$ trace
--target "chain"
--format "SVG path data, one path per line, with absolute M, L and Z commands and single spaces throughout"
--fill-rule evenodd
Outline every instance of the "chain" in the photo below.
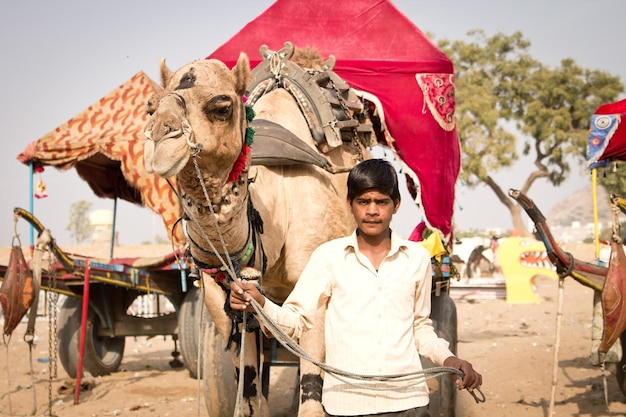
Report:
M 351 128 L 352 134 L 351 142 L 356 151 L 356 155 L 355 160 L 357 163 L 364 160 L 362 149 L 360 145 L 360 141 L 356 127 Z M 330 86 L 335 92 L 338 101 L 342 109 L 345 113 L 347 117 L 352 118 L 350 110 L 345 104 L 343 96 L 341 92 L 337 87 L 332 78 L 333 77 L 329 77 L 328 82 Z M 359 123 L 361 122 L 355 114 L 353 118 L 358 119 Z
M 49 276 L 48 285 L 50 289 L 48 292 L 48 334 L 49 354 L 48 402 L 48 415 L 53 417 L 52 409 L 53 401 L 52 384 L 53 380 L 57 378 L 58 373 L 57 364 L 58 342 L 57 333 L 57 326 L 58 302 L 59 294 L 55 291 L 57 283 L 56 278 L 56 271 L 54 268 L 54 257 L 50 252 L 48 258 L 49 262 L 48 271 Z

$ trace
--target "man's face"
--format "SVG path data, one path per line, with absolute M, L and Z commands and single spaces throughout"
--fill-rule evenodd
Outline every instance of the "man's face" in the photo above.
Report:
M 375 190 L 369 190 L 364 193 L 354 198 L 350 205 L 354 217 L 358 227 L 362 233 L 368 236 L 378 236 L 388 232 L 389 227 L 392 217 L 397 211 L 399 207 L 399 202 L 396 203 L 387 195 Z

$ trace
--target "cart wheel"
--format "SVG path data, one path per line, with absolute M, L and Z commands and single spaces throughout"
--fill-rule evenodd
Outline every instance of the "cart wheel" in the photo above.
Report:
M 96 323 L 94 315 L 90 310 L 87 322 L 83 362 L 83 370 L 94 376 L 107 375 L 118 370 L 123 356 L 125 341 L 125 337 L 99 337 L 96 333 Z M 68 376 L 76 378 L 78 367 L 80 343 L 80 332 L 82 316 L 82 299 L 71 297 L 67 297 L 60 309 L 57 336 L 59 345 L 58 349 L 59 359 Z
M 446 339 L 450 344 L 449 349 L 456 354 L 458 341 L 457 334 L 457 315 L 455 303 L 447 293 L 442 293 L 438 296 L 432 296 L 431 318 L 435 329 L 439 337 Z M 432 417 L 454 417 L 457 388 L 452 375 L 443 375 L 428 381 L 428 385 L 430 390 L 430 401 L 429 410 Z M 423 364 L 424 368 L 434 367 L 435 366 L 428 358 L 423 358 Z
M 198 351 L 199 331 L 206 322 L 208 315 L 204 303 L 202 289 L 195 287 L 191 287 L 184 298 L 180 307 L 178 318 L 178 332 L 181 353 L 184 364 L 192 378 L 198 378 Z
M 230 355 L 225 349 L 225 344 L 221 337 L 218 333 L 213 322 L 208 313 L 205 327 L 203 349 L 202 372 L 204 384 L 204 394 L 207 410 L 209 416 L 230 416 L 234 414 L 237 393 L 237 389 L 235 369 Z
M 626 332 L 623 332 L 620 336 L 620 341 L 622 349 L 622 356 L 619 363 L 617 364 L 616 375 L 619 387 L 624 395 L 626 395 L 626 370 L 624 369 L 626 366 L 626 353 L 624 351 L 626 344 Z

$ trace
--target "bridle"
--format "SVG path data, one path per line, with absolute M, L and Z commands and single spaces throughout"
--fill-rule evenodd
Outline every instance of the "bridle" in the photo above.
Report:
M 168 179 L 167 182 L 177 197 L 184 213 L 182 219 L 194 222 L 204 242 L 197 242 L 187 233 L 187 237 L 191 245 L 198 250 L 218 260 L 218 265 L 209 265 L 199 261 L 192 255 L 190 246 L 187 255 L 193 260 L 192 265 L 213 276 L 221 272 L 233 280 L 239 277 L 241 267 L 248 265 L 254 266 L 256 262 L 257 249 L 260 253 L 260 266 L 261 276 L 265 273 L 267 266 L 267 258 L 259 235 L 263 233 L 263 222 L 258 212 L 254 207 L 248 192 L 246 196 L 248 231 L 246 240 L 242 248 L 230 254 L 223 237 L 217 218 L 221 203 L 230 201 L 226 193 L 222 198 L 222 202 L 214 205 L 211 201 L 197 159 L 202 150 L 202 144 L 197 142 L 192 128 L 187 118 L 187 107 L 185 99 L 181 94 L 174 91 L 161 96 L 159 103 L 166 97 L 172 96 L 180 107 L 182 111 L 181 129 L 167 133 L 164 137 L 174 137 L 182 135 L 187 143 L 197 178 L 202 190 L 206 206 L 202 204 L 195 204 L 191 198 L 187 198 L 187 204 L 185 204 L 185 195 L 181 195 Z M 241 151 L 238 159 L 233 167 L 233 171 L 240 170 L 240 172 L 230 172 L 229 179 L 236 177 L 235 184 L 229 190 L 237 194 L 239 185 L 247 186 L 250 181 L 246 177 L 247 154 L 244 154 L 245 147 L 251 145 L 252 133 L 246 124 L 254 117 L 253 111 L 246 109 L 245 96 L 239 107 L 239 128 L 241 140 Z M 198 211 L 207 206 L 220 242 L 221 250 L 219 250 L 200 225 L 197 218 L 189 208 L 195 205 Z M 150 131 L 146 131 L 146 136 L 151 139 Z M 246 159 L 241 162 L 242 156 Z M 209 246 L 208 250 L 205 244 Z

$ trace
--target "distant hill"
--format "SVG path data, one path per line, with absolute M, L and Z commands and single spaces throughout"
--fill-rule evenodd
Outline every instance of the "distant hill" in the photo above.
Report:
M 564 227 L 571 226 L 573 222 L 579 222 L 583 226 L 594 222 L 592 188 L 590 184 L 583 188 L 574 192 L 559 202 L 546 214 L 547 222 L 550 227 L 562 226 Z M 598 196 L 598 213 L 599 221 L 604 225 L 608 225 L 612 224 L 612 217 L 609 196 L 603 187 L 597 186 Z

